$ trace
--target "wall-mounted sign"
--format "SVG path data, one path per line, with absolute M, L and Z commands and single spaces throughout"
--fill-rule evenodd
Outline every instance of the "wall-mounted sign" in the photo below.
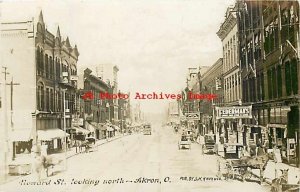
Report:
M 216 107 L 216 113 L 217 111 L 216 118 L 217 119 L 226 119 L 243 118 L 252 118 L 252 106 L 234 106 L 230 107 Z

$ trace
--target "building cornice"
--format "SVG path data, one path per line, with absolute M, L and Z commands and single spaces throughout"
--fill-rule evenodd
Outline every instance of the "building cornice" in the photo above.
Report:
M 223 41 L 224 39 L 236 25 L 237 24 L 237 20 L 236 16 L 234 16 L 231 12 L 225 19 L 225 20 L 221 25 L 219 31 L 217 33 L 218 37 Z

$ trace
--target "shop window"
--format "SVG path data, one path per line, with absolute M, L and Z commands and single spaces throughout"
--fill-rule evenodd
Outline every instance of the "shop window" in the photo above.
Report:
M 15 146 L 16 154 L 31 154 L 32 144 L 32 140 L 30 141 L 23 141 L 15 142 Z

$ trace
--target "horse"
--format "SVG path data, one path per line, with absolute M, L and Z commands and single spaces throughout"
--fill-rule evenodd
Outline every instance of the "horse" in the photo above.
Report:
M 271 188 L 271 192 L 281 192 L 282 190 L 282 184 L 287 184 L 288 180 L 288 173 L 289 169 L 280 169 L 280 170 L 282 173 L 280 177 L 278 178 L 273 179 L 272 181 Z
M 252 169 L 259 169 L 260 171 L 260 183 L 262 183 L 263 179 L 264 171 L 266 167 L 267 163 L 268 162 L 270 158 L 270 154 L 266 153 L 260 156 L 251 157 L 249 156 L 242 156 L 239 160 L 239 165 L 241 165 L 245 167 L 248 167 Z M 243 180 L 245 179 L 243 175 Z

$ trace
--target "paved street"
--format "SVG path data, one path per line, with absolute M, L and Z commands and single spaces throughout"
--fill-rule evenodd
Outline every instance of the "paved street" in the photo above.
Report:
M 178 150 L 177 143 L 180 135 L 174 133 L 170 127 L 163 127 L 155 126 L 152 135 L 147 135 L 137 134 L 124 137 L 98 147 L 98 151 L 89 153 L 80 154 L 69 159 L 66 172 L 55 173 L 54 176 L 49 176 L 45 181 L 44 185 L 24 185 L 24 183 L 34 181 L 33 176 L 28 176 L 13 182 L 3 185 L 1 191 L 7 192 L 16 190 L 16 186 L 21 191 L 54 191 L 55 188 L 58 191 L 101 191 L 105 192 L 134 191 L 161 191 L 165 192 L 170 191 L 197 191 L 201 190 L 210 191 L 228 191 L 233 192 L 242 189 L 246 189 L 249 191 L 268 191 L 268 185 L 260 185 L 254 182 L 226 181 L 218 181 L 217 176 L 217 159 L 220 157 L 213 155 L 202 155 L 200 145 L 193 142 L 191 150 Z M 192 181 L 186 181 L 181 177 L 194 177 Z M 77 184 L 80 182 L 94 182 L 91 184 Z M 60 185 L 59 179 L 64 179 L 64 183 Z M 51 185 L 46 185 L 47 181 Z M 23 179 L 23 185 L 20 184 Z

